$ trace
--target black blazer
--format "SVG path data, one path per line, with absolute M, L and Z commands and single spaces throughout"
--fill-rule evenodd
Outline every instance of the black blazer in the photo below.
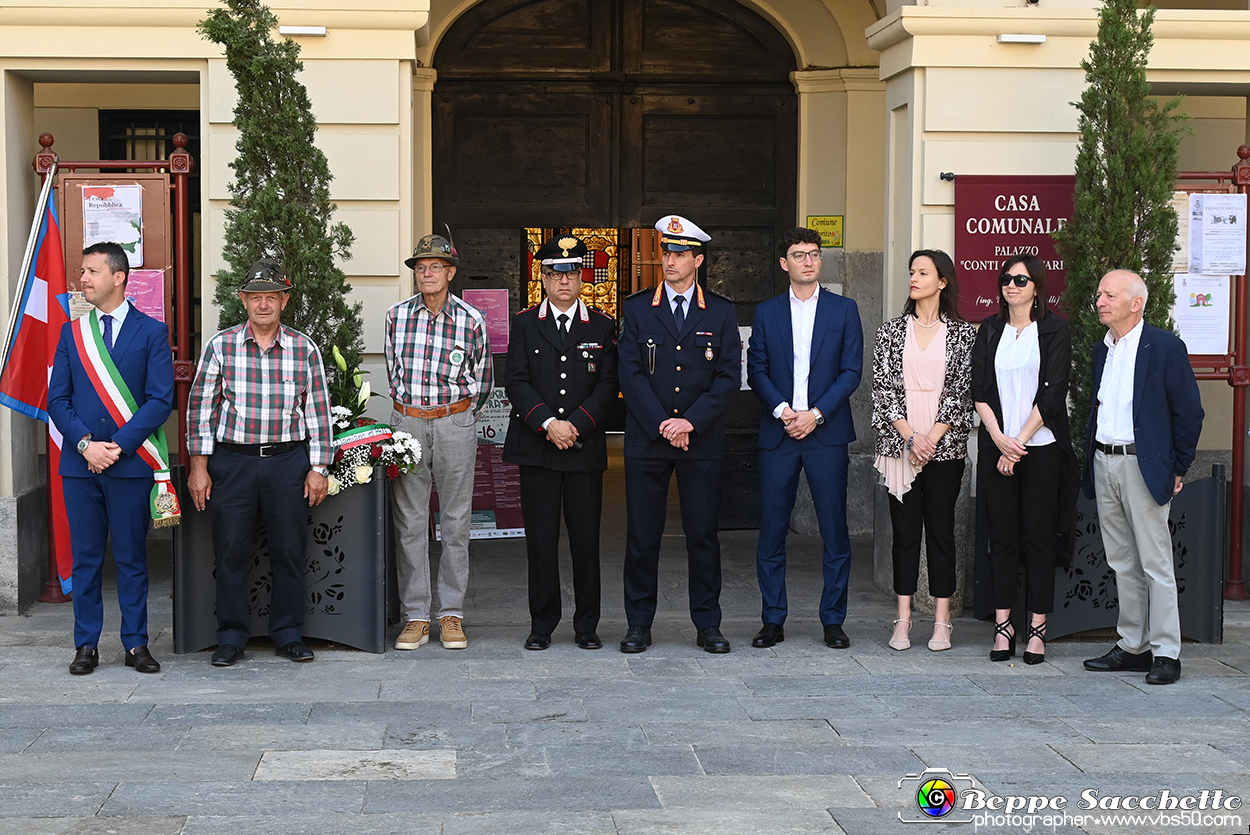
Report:
M 578 302 L 568 335 L 561 334 L 556 326 L 555 311 L 545 302 L 515 314 L 511 325 L 504 386 L 513 410 L 503 451 L 504 460 L 521 465 L 539 466 L 562 471 L 600 471 L 606 469 L 607 461 L 604 425 L 618 395 L 616 325 L 610 317 Z M 542 425 L 549 418 L 569 420 L 578 430 L 581 447 L 561 450 L 548 440 Z
M 1043 420 L 1044 426 L 1052 432 L 1064 453 L 1059 504 L 1057 563 L 1062 566 L 1070 565 L 1075 533 L 1075 515 L 1080 476 L 1072 443 L 1067 405 L 1067 400 L 1072 360 L 1071 339 L 1067 321 L 1051 312 L 1038 321 L 1040 360 L 1038 387 L 1034 402 Z M 994 363 L 996 354 L 1006 323 L 998 313 L 982 321 L 972 350 L 972 399 L 989 404 L 1001 427 L 1003 416 Z M 993 467 L 1000 454 L 988 431 L 982 429 L 978 434 L 978 459 L 980 468 Z

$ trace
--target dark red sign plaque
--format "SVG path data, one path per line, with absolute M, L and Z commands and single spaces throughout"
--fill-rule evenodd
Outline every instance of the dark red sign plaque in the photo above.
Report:
M 1056 307 L 1066 284 L 1066 270 L 1055 249 L 1053 233 L 1067 223 L 1072 214 L 1075 177 L 1071 175 L 958 175 L 955 181 L 955 260 L 960 293 L 960 314 L 970 322 L 978 323 L 998 310 L 999 287 L 998 277 L 1006 260 L 1017 253 L 1026 252 L 1041 258 L 1047 268 L 1049 306 Z

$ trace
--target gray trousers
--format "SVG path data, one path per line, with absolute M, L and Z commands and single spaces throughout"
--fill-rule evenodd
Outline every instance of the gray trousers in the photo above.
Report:
M 1150 650 L 1156 657 L 1179 658 L 1181 640 L 1177 592 L 1171 536 L 1168 525 L 1170 504 L 1159 506 L 1142 478 L 1136 455 L 1108 455 L 1100 451 L 1094 453 L 1094 477 L 1100 526 L 1108 565 L 1115 571 L 1119 597 L 1118 631 L 1120 648 L 1132 654 Z
M 390 423 L 393 428 L 410 434 L 421 443 L 421 460 L 416 472 L 401 475 L 392 482 L 391 498 L 395 530 L 398 581 L 401 604 L 408 620 L 429 620 L 433 606 L 428 534 L 431 485 L 437 483 L 440 507 L 439 523 L 442 545 L 438 574 L 438 617 L 454 616 L 463 617 L 464 601 L 469 577 L 469 541 L 477 439 L 476 420 L 472 409 L 460 413 L 433 419 L 413 418 L 392 410 Z

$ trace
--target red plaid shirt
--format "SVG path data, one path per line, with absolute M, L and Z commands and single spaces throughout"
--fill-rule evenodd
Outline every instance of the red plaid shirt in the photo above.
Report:
M 304 334 L 281 325 L 276 340 L 264 351 L 253 338 L 247 322 L 217 333 L 206 346 L 189 397 L 187 447 L 190 455 L 211 455 L 216 443 L 269 444 L 308 439 L 311 466 L 329 466 L 332 460 L 331 441 L 330 399 L 320 352 L 314 342 Z
M 386 316 L 385 349 L 391 397 L 402 403 L 422 408 L 446 405 L 471 397 L 474 412 L 481 408 L 489 397 L 493 382 L 493 366 L 484 319 L 480 312 L 449 292 L 444 308 L 432 316 L 419 294 L 392 306 Z

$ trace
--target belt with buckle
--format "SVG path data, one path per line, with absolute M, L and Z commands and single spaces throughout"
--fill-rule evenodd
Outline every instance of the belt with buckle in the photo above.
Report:
M 440 418 L 468 410 L 470 406 L 469 398 L 465 398 L 449 405 L 425 408 L 409 406 L 397 400 L 392 402 L 395 410 L 409 417 L 428 419 Z
M 1136 448 L 1135 444 L 1104 444 L 1095 440 L 1094 445 L 1097 450 L 1109 455 L 1136 455 Z
M 263 458 L 273 457 L 291 452 L 307 445 L 307 440 L 265 444 L 252 444 L 220 443 L 219 446 L 238 454 Z

